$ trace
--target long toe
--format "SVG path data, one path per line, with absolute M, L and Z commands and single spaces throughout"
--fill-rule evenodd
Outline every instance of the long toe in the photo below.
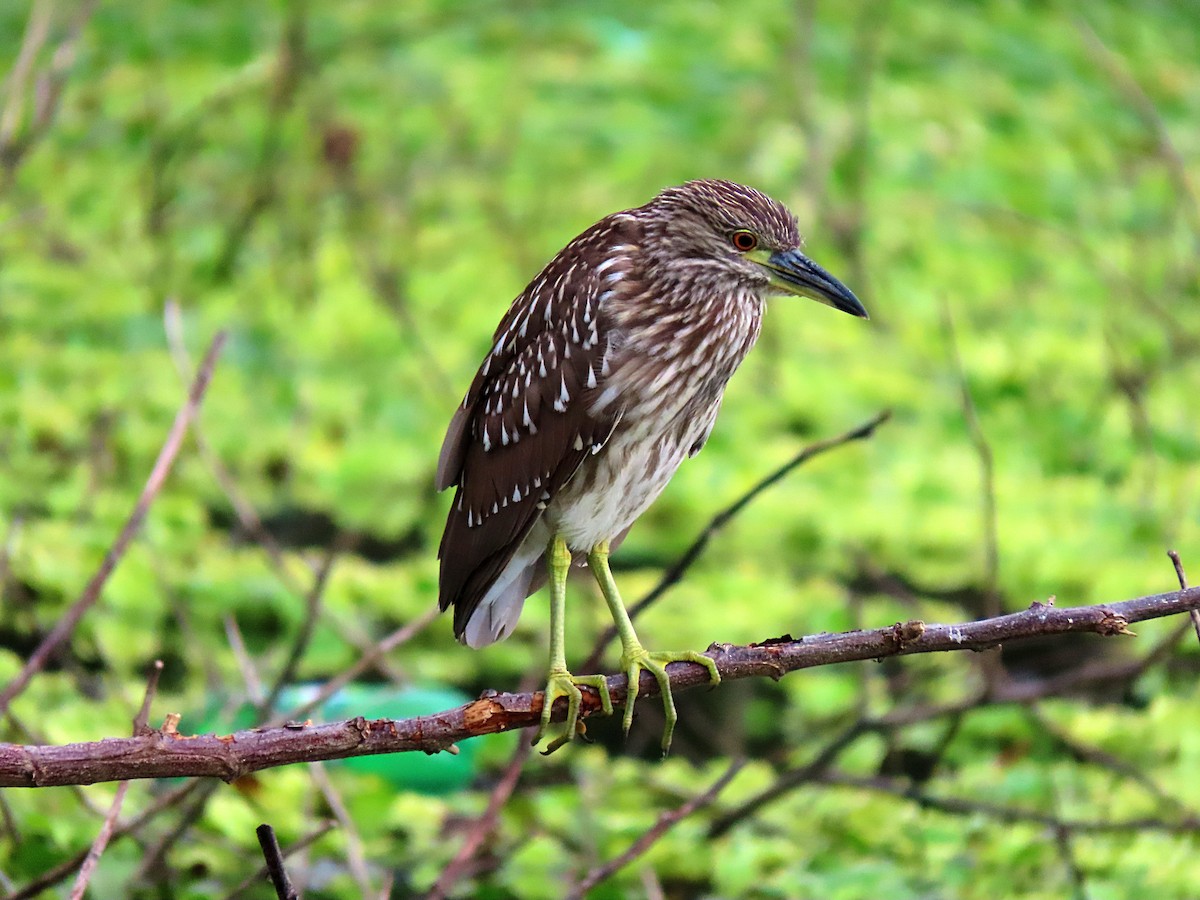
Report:
M 545 752 L 549 754 L 571 740 L 580 730 L 579 716 L 582 699 L 581 686 L 589 686 L 598 692 L 604 714 L 612 715 L 613 709 L 605 677 L 601 675 L 575 676 L 565 671 L 551 671 L 545 688 L 539 727 L 531 743 L 535 746 L 543 739 L 550 727 L 554 704 L 561 696 L 569 699 L 564 734 L 552 742 Z
M 628 692 L 622 726 L 627 736 L 632 722 L 634 707 L 638 692 L 638 684 L 641 671 L 649 671 L 655 678 L 662 696 L 665 720 L 661 747 L 665 757 L 668 753 L 677 721 L 677 713 L 674 705 L 670 679 L 665 667 L 674 662 L 689 662 L 704 666 L 709 673 L 710 683 L 718 684 L 722 678 L 712 658 L 696 651 L 653 651 L 639 650 L 622 657 L 622 665 L 628 677 Z
M 721 683 L 721 676 L 714 659 L 708 655 L 695 651 L 687 651 L 676 661 L 687 661 L 695 663 L 705 667 L 709 674 L 710 683 L 715 686 Z

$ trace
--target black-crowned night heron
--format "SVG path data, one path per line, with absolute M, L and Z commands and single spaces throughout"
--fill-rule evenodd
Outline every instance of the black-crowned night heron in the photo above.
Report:
M 437 469 L 437 488 L 457 487 L 440 548 L 440 608 L 454 607 L 454 635 L 475 648 L 509 636 L 527 599 L 549 574 L 551 603 L 550 666 L 537 742 L 546 731 L 555 699 L 568 697 L 567 731 L 550 749 L 575 736 L 582 684 L 598 690 L 606 714 L 613 709 L 603 675 L 574 676 L 565 667 L 564 614 L 567 575 L 572 562 L 588 562 L 612 614 L 622 645 L 620 665 L 630 680 L 623 724 L 628 732 L 641 669 L 651 672 L 660 685 L 667 717 L 662 747 L 668 749 L 676 717 L 665 665 L 679 660 L 705 665 L 714 684 L 721 679 L 712 659 L 695 651 L 647 652 L 638 640 L 608 566 L 609 553 L 666 485 L 683 460 L 701 450 L 714 425 L 726 384 L 757 338 L 768 294 L 802 295 L 860 317 L 868 314 L 850 290 L 801 253 L 796 218 L 781 204 L 751 188 L 727 181 L 700 180 L 665 190 L 644 206 L 606 216 L 570 242 L 514 301 L 494 334 L 492 347 L 449 426 Z

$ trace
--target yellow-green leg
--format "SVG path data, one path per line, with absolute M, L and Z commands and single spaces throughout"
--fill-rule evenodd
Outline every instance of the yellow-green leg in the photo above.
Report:
M 673 701 L 670 682 L 664 667 L 672 662 L 685 661 L 700 664 L 708 670 L 711 683 L 716 684 L 722 680 L 713 659 L 695 651 L 646 651 L 638 639 L 609 568 L 609 543 L 605 540 L 595 546 L 589 555 L 589 564 L 605 598 L 622 643 L 621 667 L 628 679 L 628 690 L 623 719 L 623 729 L 627 735 L 631 725 L 641 670 L 649 671 L 658 682 L 662 696 L 666 720 L 662 743 L 664 757 L 669 750 L 677 715 Z
M 554 702 L 561 697 L 568 697 L 568 708 L 565 734 L 551 742 L 544 752 L 548 754 L 573 739 L 577 731 L 578 716 L 582 695 L 578 685 L 589 685 L 598 691 L 605 715 L 612 715 L 613 709 L 604 675 L 574 676 L 566 669 L 565 654 L 565 607 L 566 583 L 571 561 L 571 554 L 562 537 L 555 535 L 550 542 L 546 553 L 550 574 L 551 610 L 551 629 L 548 679 L 544 695 L 540 726 L 532 742 L 536 744 L 542 739 L 550 723 Z

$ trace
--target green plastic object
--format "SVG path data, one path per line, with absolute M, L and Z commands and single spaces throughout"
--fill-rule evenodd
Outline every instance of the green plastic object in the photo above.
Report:
M 434 754 L 414 752 L 355 757 L 331 763 L 359 772 L 377 774 L 395 787 L 427 794 L 447 794 L 467 787 L 475 774 L 478 738 L 457 743 L 458 753 L 443 752 Z M 333 696 L 321 709 L 325 721 L 337 721 L 354 717 L 401 719 L 440 712 L 469 702 L 472 698 L 454 688 L 436 685 L 396 687 L 391 685 L 351 684 Z
M 330 761 L 326 765 L 379 776 L 394 788 L 432 795 L 447 794 L 467 787 L 475 775 L 479 738 L 458 743 L 458 753 L 443 752 L 430 755 L 412 752 L 357 757 Z M 390 718 L 401 719 L 440 712 L 469 702 L 472 698 L 455 688 L 439 685 L 397 687 L 389 684 L 354 683 L 341 690 L 310 714 L 312 721 L 318 723 L 335 722 L 360 716 L 366 719 Z M 245 702 L 231 714 L 221 715 L 222 703 L 213 702 L 202 717 L 198 733 L 225 733 L 253 727 L 253 705 Z M 275 710 L 285 713 L 309 702 L 320 690 L 320 684 L 289 685 L 281 691 Z

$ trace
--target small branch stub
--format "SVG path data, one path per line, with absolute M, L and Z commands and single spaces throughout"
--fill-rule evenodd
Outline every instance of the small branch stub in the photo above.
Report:
M 911 620 L 904 623 L 896 623 L 893 627 L 893 638 L 900 649 L 909 647 L 921 638 L 925 632 L 925 622 L 917 620 Z

